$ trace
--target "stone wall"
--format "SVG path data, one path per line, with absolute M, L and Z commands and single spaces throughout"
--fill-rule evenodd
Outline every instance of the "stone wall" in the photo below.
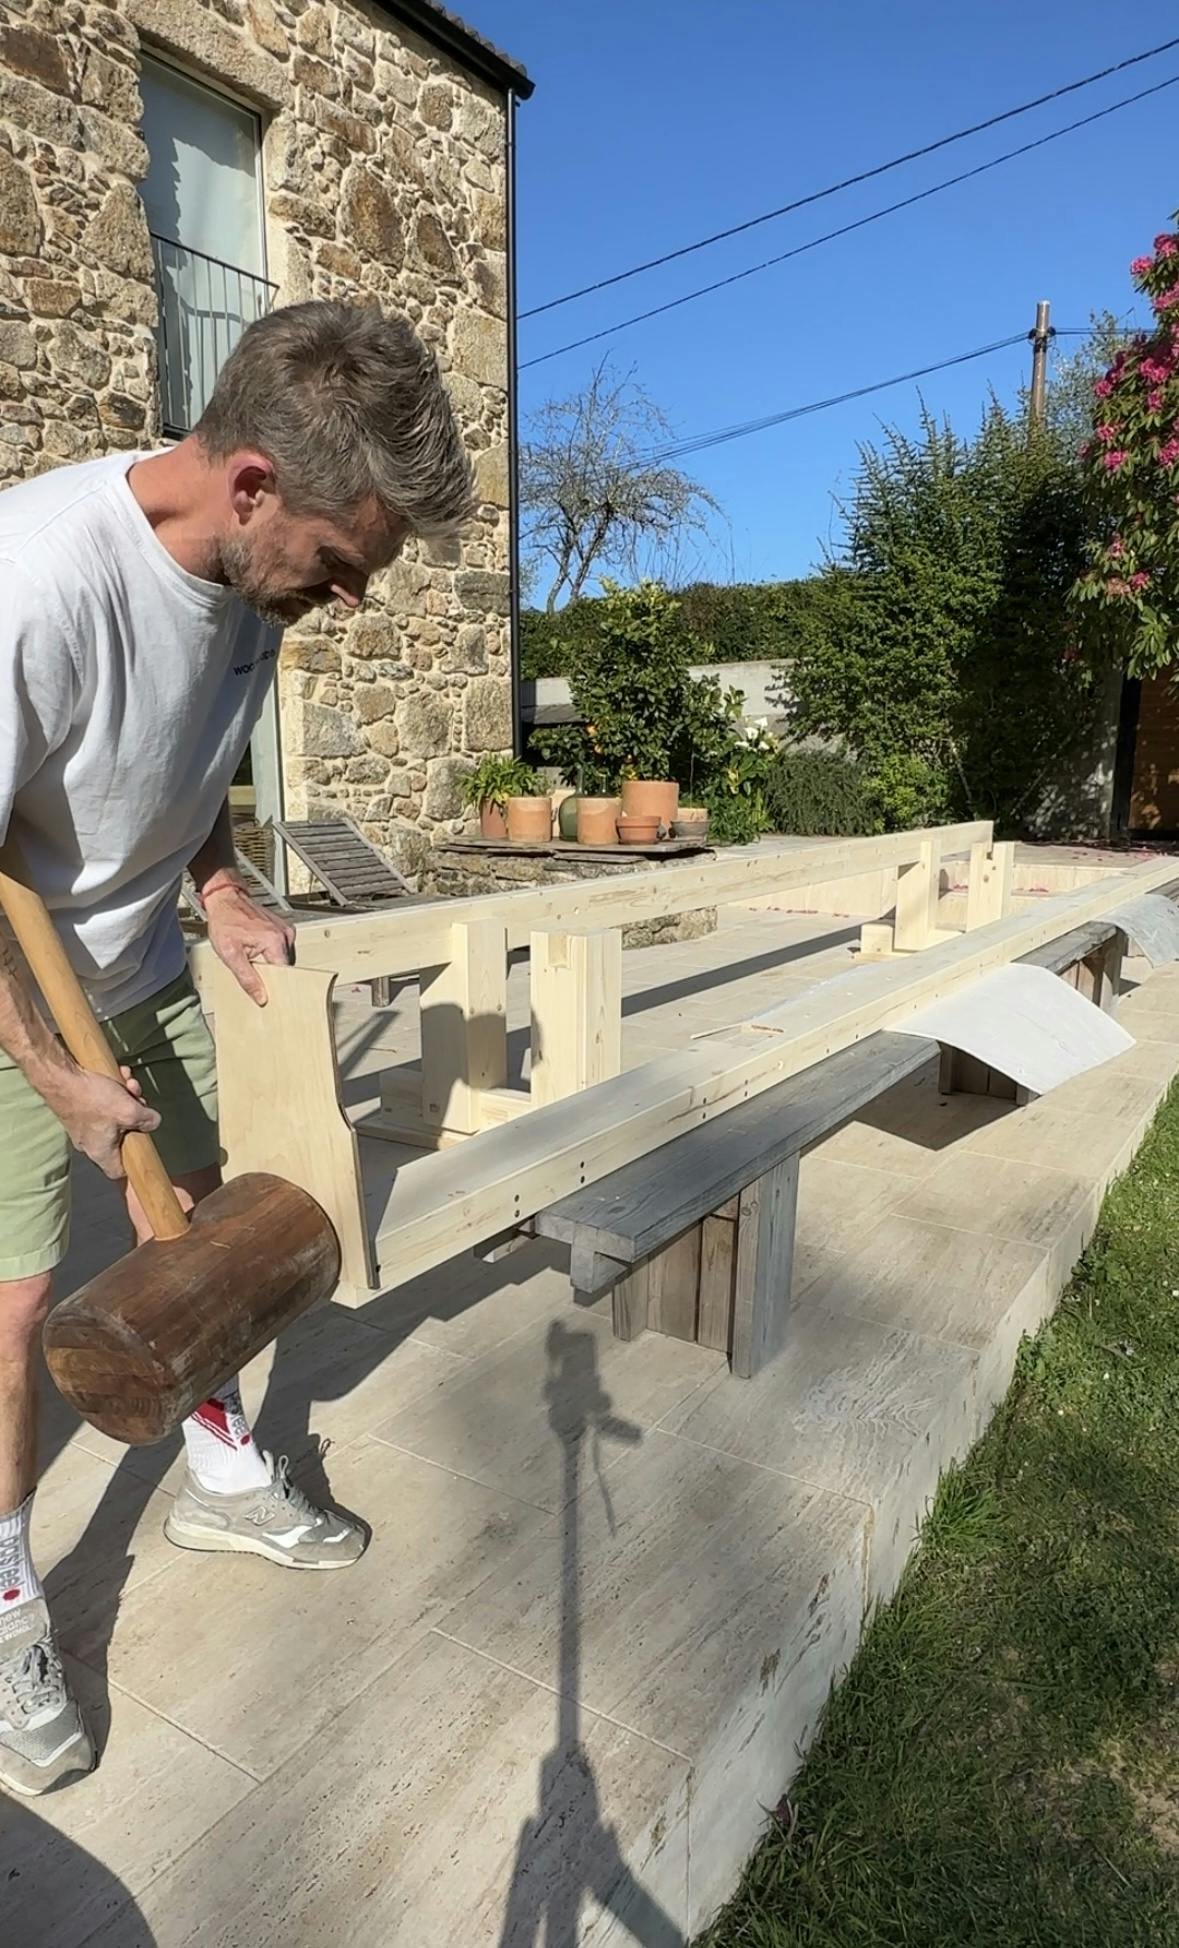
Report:
M 421 878 L 421 891 L 441 897 L 470 897 L 518 890 L 522 887 L 558 885 L 601 879 L 658 868 L 674 875 L 684 860 L 621 857 L 616 861 L 604 861 L 600 855 L 581 863 L 570 852 L 548 857 L 517 855 L 496 851 L 482 852 L 461 844 L 441 843 L 431 851 Z M 703 938 L 717 930 L 717 909 L 713 906 L 638 922 L 622 928 L 624 948 L 646 947 Z M 716 855 L 701 852 L 690 863 L 710 862 Z
M 327 614 L 290 632 L 281 657 L 279 699 L 288 812 L 340 805 L 412 867 L 428 833 L 459 829 L 461 776 L 482 754 L 510 746 L 504 100 L 373 5 L 286 0 L 0 0 L 0 484 L 95 453 L 159 442 L 154 342 L 156 307 L 148 229 L 136 188 L 146 169 L 138 79 L 141 47 L 248 101 L 261 112 L 269 269 L 281 303 L 313 296 L 375 300 L 408 316 L 442 362 L 476 467 L 481 503 L 477 524 L 449 554 L 412 545 L 351 622 Z

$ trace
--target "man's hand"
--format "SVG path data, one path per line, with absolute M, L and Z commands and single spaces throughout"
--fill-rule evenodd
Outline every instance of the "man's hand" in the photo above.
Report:
M 218 874 L 216 885 L 204 890 L 202 897 L 205 908 L 209 941 L 218 957 L 233 973 L 244 991 L 260 1006 L 266 1005 L 266 988 L 252 963 L 287 964 L 293 959 L 294 929 L 253 903 L 243 883 L 225 874 Z
M 160 1115 L 143 1103 L 139 1084 L 134 1080 L 129 1069 L 122 1068 L 123 1084 L 63 1063 L 50 1080 L 42 1084 L 43 1095 L 63 1125 L 73 1146 L 91 1159 L 107 1177 L 118 1181 L 126 1176 L 121 1154 L 122 1139 L 130 1131 L 154 1132 L 160 1125 Z

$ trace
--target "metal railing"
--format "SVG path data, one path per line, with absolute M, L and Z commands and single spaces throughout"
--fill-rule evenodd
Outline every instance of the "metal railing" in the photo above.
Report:
M 277 287 L 265 279 L 152 233 L 151 240 L 159 305 L 157 347 L 164 434 L 181 438 L 199 420 L 221 365 L 250 323 L 269 312 Z

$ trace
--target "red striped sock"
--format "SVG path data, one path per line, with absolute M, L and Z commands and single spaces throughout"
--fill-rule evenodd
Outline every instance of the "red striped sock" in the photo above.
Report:
M 234 1493 L 265 1484 L 270 1476 L 264 1457 L 256 1445 L 243 1410 L 239 1386 L 236 1379 L 202 1404 L 182 1423 L 189 1469 L 201 1486 L 214 1492 Z

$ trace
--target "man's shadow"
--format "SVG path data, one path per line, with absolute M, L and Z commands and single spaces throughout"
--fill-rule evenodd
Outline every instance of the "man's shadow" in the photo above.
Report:
M 156 1948 L 156 1938 L 126 1886 L 98 1859 L 40 1817 L 27 1805 L 0 1792 L 0 1941 L 24 1948 L 47 1948 L 63 1938 L 78 1939 L 78 1917 L 83 1916 L 86 1939 L 96 1927 L 118 1915 L 117 1948 Z
M 580 1542 L 582 1510 L 579 1497 L 583 1455 L 588 1449 L 612 1535 L 616 1528 L 607 1480 L 599 1465 L 602 1441 L 639 1443 L 641 1429 L 614 1416 L 598 1375 L 596 1335 L 554 1321 L 547 1334 L 548 1371 L 545 1390 L 552 1430 L 563 1449 L 563 1519 L 557 1728 L 554 1746 L 541 1763 L 537 1812 L 523 1824 L 498 1948 L 578 1948 L 582 1902 L 587 1892 L 624 1926 L 641 1948 L 683 1948 L 684 1932 L 642 1886 L 624 1860 L 615 1829 L 604 1820 L 591 1759 L 581 1737 L 579 1696 L 581 1687 Z

